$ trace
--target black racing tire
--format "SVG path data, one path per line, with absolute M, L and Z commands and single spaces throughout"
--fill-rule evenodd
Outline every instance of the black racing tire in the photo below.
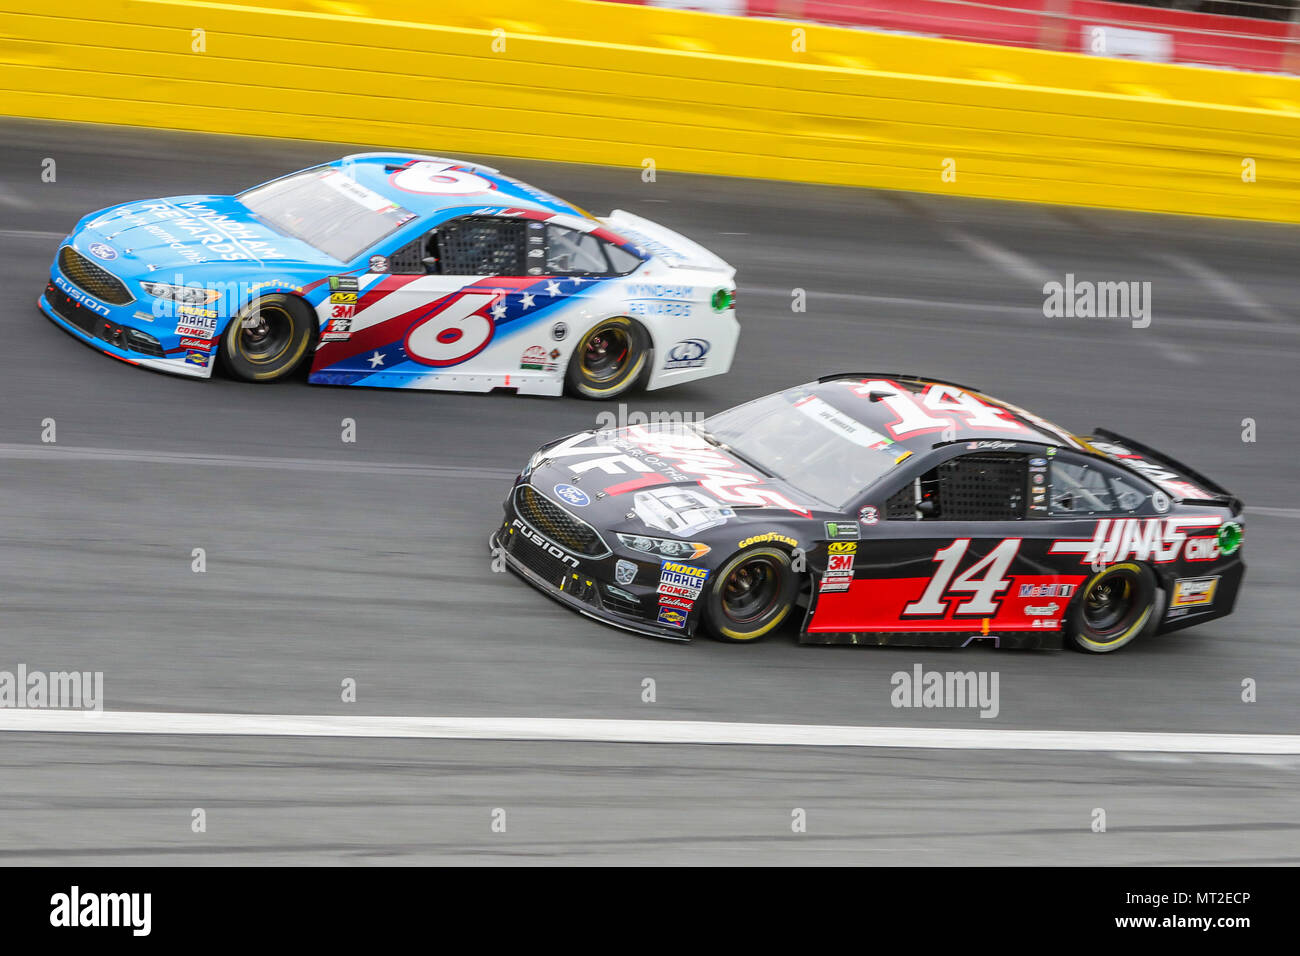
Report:
M 570 359 L 566 375 L 566 385 L 569 392 L 579 397 L 596 400 L 612 399 L 624 394 L 636 385 L 646 370 L 651 350 L 649 336 L 640 324 L 628 317 L 612 317 L 596 323 L 577 344 Z
M 1073 648 L 1090 653 L 1109 653 L 1121 648 L 1146 632 L 1155 620 L 1158 597 L 1155 575 L 1147 565 L 1127 562 L 1108 566 L 1090 578 L 1083 586 L 1074 601 L 1067 622 L 1067 633 Z
M 224 367 L 235 377 L 251 382 L 268 382 L 289 377 L 309 355 L 316 335 L 316 316 L 306 302 L 294 296 L 274 294 L 257 298 L 244 307 L 230 322 L 222 337 L 220 353 Z
M 716 571 L 704 599 L 704 621 L 712 637 L 725 642 L 752 642 L 764 638 L 783 622 L 794 608 L 800 585 L 799 575 L 794 572 L 790 556 L 778 547 L 755 547 L 736 554 Z

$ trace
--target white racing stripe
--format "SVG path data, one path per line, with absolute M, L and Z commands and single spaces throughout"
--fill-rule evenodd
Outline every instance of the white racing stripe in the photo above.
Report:
M 265 736 L 534 741 L 941 749 L 1300 755 L 1300 735 L 1057 731 L 849 726 L 622 719 L 285 715 L 0 709 L 0 731 L 207 736 Z

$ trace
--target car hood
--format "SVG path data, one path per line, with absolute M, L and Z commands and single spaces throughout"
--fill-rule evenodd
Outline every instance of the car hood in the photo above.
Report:
M 290 263 L 336 268 L 342 264 L 304 242 L 285 235 L 261 223 L 233 196 L 185 196 L 135 202 L 112 208 L 85 220 L 73 239 L 79 250 L 96 256 L 115 272 L 141 274 L 201 269 L 215 264 L 246 269 L 272 268 Z
M 728 523 L 779 516 L 809 518 L 826 511 L 826 506 L 778 478 L 767 476 L 726 449 L 707 442 L 692 426 L 634 426 L 579 433 L 540 449 L 523 476 L 538 492 L 602 530 L 628 531 L 682 538 L 695 536 Z

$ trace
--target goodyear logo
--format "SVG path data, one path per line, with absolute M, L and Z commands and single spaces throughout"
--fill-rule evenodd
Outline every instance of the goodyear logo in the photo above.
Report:
M 693 579 L 696 584 L 703 584 L 709 574 L 709 570 L 671 561 L 661 561 L 661 573 L 665 575 L 672 574 L 685 576 Z
M 828 546 L 828 553 L 835 554 L 856 554 L 857 542 L 831 542 Z
M 757 535 L 750 537 L 739 542 L 738 546 L 742 548 L 759 543 L 779 542 L 793 547 L 797 547 L 797 541 L 789 536 L 774 532 Z

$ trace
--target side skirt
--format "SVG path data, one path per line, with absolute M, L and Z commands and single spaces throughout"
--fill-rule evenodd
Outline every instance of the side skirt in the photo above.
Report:
M 827 632 L 809 633 L 805 630 L 799 634 L 799 643 L 811 645 L 854 645 L 920 647 L 963 647 L 975 644 L 982 644 L 1004 649 L 1030 650 L 1037 649 L 1058 649 L 1064 646 L 1061 631 L 1023 632 L 1012 632 L 999 635 L 955 632 Z

